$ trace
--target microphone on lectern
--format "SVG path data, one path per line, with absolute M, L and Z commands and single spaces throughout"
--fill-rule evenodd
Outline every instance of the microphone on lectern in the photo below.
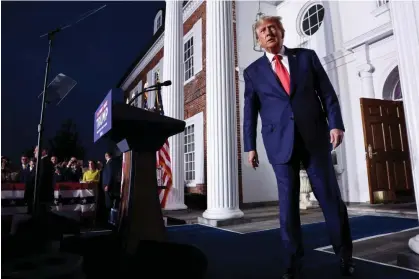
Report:
M 168 86 L 172 85 L 172 82 L 170 80 L 166 80 L 168 81 L 164 81 L 163 83 L 157 83 L 161 85 L 159 86 Z
M 162 83 L 158 82 L 156 84 L 149 87 L 143 88 L 145 89 L 149 89 L 153 88 L 167 86 L 169 86 L 173 83 L 169 80 L 163 82 Z

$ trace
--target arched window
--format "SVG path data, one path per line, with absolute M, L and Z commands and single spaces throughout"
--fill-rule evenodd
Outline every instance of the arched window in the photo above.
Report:
M 400 80 L 400 78 L 397 82 L 393 91 L 393 100 L 402 100 L 402 93 Z
M 386 80 L 384 84 L 383 91 L 383 99 L 388 100 L 397 100 L 401 101 L 403 97 L 402 94 L 400 79 L 398 67 L 395 67 L 390 73 Z
M 162 27 L 163 23 L 163 14 L 162 10 L 159 10 L 155 17 L 154 22 L 154 31 L 153 35 L 154 34 Z

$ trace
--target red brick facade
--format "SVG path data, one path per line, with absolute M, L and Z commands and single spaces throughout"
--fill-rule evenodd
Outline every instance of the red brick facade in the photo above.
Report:
M 184 24 L 184 34 L 188 33 L 199 19 L 202 19 L 202 69 L 199 73 L 195 75 L 193 79 L 186 84 L 184 88 L 184 103 L 185 112 L 184 117 L 187 119 L 201 112 L 204 114 L 204 161 L 205 183 L 198 185 L 195 187 L 188 187 L 187 191 L 191 193 L 206 194 L 206 180 L 207 158 L 207 145 L 206 122 L 206 46 L 206 5 L 204 1 L 187 20 Z M 163 56 L 163 47 L 152 60 L 148 64 L 129 86 L 125 92 L 125 96 L 128 97 L 132 89 L 142 80 L 144 85 L 147 78 L 147 73 L 155 67 Z M 237 131 L 238 137 L 240 140 L 240 129 L 239 84 L 238 85 L 239 77 L 237 71 L 235 74 L 237 120 Z M 241 145 L 239 139 L 238 144 L 238 162 L 239 182 L 240 204 L 242 200 L 241 162 Z M 236 17 L 235 12 L 235 2 L 233 2 L 234 37 L 235 59 L 235 67 L 238 66 L 236 31 L 236 25 L 235 21 Z
M 189 118 L 201 112 L 204 114 L 204 164 L 204 173 L 206 173 L 207 162 L 206 158 L 207 150 L 206 123 L 206 71 L 205 67 L 206 61 L 206 5 L 204 1 L 198 8 L 188 19 L 184 24 L 184 34 L 188 33 L 199 19 L 202 19 L 202 69 L 191 81 L 186 84 L 184 89 L 185 111 L 185 119 Z M 205 194 L 206 192 L 206 175 L 204 175 L 205 179 L 205 184 L 201 184 L 194 187 L 187 187 L 187 192 Z

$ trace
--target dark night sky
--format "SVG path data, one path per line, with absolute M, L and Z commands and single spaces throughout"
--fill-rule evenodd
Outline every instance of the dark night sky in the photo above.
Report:
M 60 71 L 79 82 L 67 98 L 57 107 L 48 107 L 45 116 L 45 138 L 52 137 L 64 119 L 73 117 L 87 152 L 86 158 L 101 158 L 105 147 L 93 145 L 93 113 L 108 91 L 116 86 L 118 81 L 152 37 L 154 16 L 165 5 L 163 1 L 138 2 L 47 2 L 2 2 L 1 21 L 2 25 L 1 34 L 2 43 L 1 54 L 1 133 L 1 155 L 7 156 L 16 161 L 24 150 L 37 144 L 37 125 L 39 121 L 41 101 L 36 98 L 42 91 L 48 43 L 46 38 L 39 38 L 40 35 L 72 21 L 88 11 L 107 4 L 106 8 L 76 25 L 63 31 L 57 35 L 52 52 L 50 82 Z

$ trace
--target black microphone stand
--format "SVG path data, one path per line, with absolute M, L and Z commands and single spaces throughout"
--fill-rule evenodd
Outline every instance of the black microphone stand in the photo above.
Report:
M 154 87 L 144 89 L 144 90 L 136 94 L 128 103 L 128 105 L 130 105 L 140 96 L 147 92 L 154 91 L 157 89 L 153 86 Z
M 37 145 L 35 181 L 33 199 L 33 209 L 32 216 L 39 216 L 40 211 L 40 204 L 39 200 L 40 190 L 40 171 L 43 139 L 42 140 L 43 132 L 44 116 L 44 112 L 46 104 L 46 98 L 50 68 L 51 57 L 51 53 L 53 42 L 54 36 L 61 31 L 72 26 L 72 25 L 76 24 L 106 7 L 106 5 L 104 5 L 99 8 L 88 12 L 79 17 L 79 19 L 73 23 L 64 26 L 56 29 L 45 34 L 40 36 L 41 38 L 47 35 L 49 43 L 48 52 L 46 62 L 43 91 L 41 109 L 40 122 L 38 125 L 38 138 Z
M 55 34 L 61 31 L 61 27 L 55 30 L 48 33 L 48 39 L 49 43 L 48 52 L 46 60 L 46 66 L 45 71 L 43 91 L 42 100 L 41 110 L 40 121 L 38 125 L 38 131 L 37 150 L 36 159 L 37 157 L 36 163 L 35 182 L 34 189 L 33 210 L 33 214 L 38 217 L 39 213 L 39 196 L 40 190 L 39 192 L 40 182 L 40 166 L 42 150 L 42 143 L 44 115 L 44 112 L 46 104 L 46 92 L 47 88 L 50 69 L 50 65 L 52 45 Z

